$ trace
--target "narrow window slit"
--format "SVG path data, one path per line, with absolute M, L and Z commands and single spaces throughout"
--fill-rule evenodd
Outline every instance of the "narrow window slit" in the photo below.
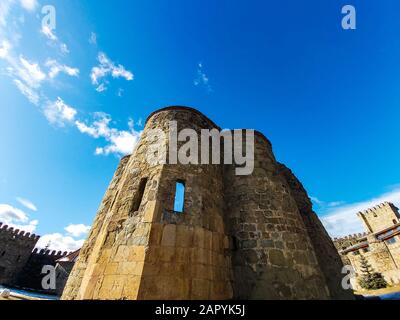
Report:
M 133 208 L 133 212 L 134 212 L 138 211 L 142 202 L 144 193 L 148 179 L 146 178 L 142 178 L 140 181 L 140 182 L 137 194 Z
M 184 212 L 184 208 L 185 190 L 185 185 L 184 181 L 180 180 L 179 179 L 176 183 L 175 195 L 174 206 L 174 211 L 178 213 L 182 213 Z

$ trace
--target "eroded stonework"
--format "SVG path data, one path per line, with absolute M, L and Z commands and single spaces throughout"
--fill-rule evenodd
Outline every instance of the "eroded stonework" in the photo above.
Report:
M 178 129 L 191 128 L 200 134 L 201 129 L 221 129 L 195 109 L 183 107 L 169 107 L 155 112 L 148 119 L 141 139 L 132 156 L 122 159 L 103 200 L 89 236 L 83 247 L 63 293 L 64 299 L 351 299 L 353 293 L 340 288 L 342 263 L 328 235 L 312 209 L 308 196 L 301 184 L 287 168 L 277 162 L 273 154 L 270 142 L 260 133 L 255 134 L 255 168 L 253 174 L 248 176 L 237 176 L 233 165 L 150 165 L 146 160 L 148 145 L 146 141 L 150 129 L 161 129 L 168 135 L 169 121 L 177 121 Z M 185 185 L 184 213 L 173 212 L 176 181 L 182 181 Z

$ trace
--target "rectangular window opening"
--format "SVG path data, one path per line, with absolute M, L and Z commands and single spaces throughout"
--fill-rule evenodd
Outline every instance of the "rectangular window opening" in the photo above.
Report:
M 179 179 L 176 183 L 175 195 L 174 206 L 174 211 L 179 213 L 183 213 L 184 212 L 184 208 L 185 190 L 185 185 L 184 181 L 180 180 Z
M 142 178 L 140 182 L 136 199 L 133 209 L 133 213 L 134 212 L 138 211 L 142 202 L 144 193 L 148 179 L 146 178 Z

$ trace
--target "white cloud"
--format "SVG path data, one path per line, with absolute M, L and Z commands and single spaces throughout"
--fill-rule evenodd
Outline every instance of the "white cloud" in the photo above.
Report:
M 23 95 L 27 97 L 30 102 L 35 105 L 38 105 L 39 103 L 39 94 L 34 90 L 30 87 L 25 84 L 18 79 L 15 79 L 14 82 L 15 84 Z
M 63 54 L 67 54 L 70 53 L 68 46 L 64 43 L 61 43 L 60 46 L 60 50 Z
M 65 229 L 68 233 L 70 235 L 74 237 L 80 237 L 87 234 L 90 230 L 91 227 L 83 224 L 69 224 Z
M 4 39 L 1 43 L 0 48 L 0 58 L 6 58 L 9 54 L 9 50 L 11 49 L 11 45 L 9 41 L 5 40 Z
M 382 203 L 386 201 L 394 203 L 396 206 L 400 206 L 400 187 L 395 187 L 390 191 L 372 199 L 361 202 L 351 204 L 343 205 L 331 210 L 329 210 L 327 214 L 321 216 L 321 219 L 327 230 L 332 237 L 339 237 L 357 233 L 361 233 L 366 231 L 357 215 L 357 213 Z
M 58 40 L 57 36 L 53 33 L 52 29 L 47 25 L 43 24 L 41 29 L 41 33 L 46 36 L 49 40 L 56 41 Z
M 64 54 L 68 54 L 70 52 L 67 45 L 59 40 L 55 33 L 54 32 L 49 26 L 44 24 L 41 29 L 40 32 L 46 37 L 50 40 L 48 43 L 53 46 L 58 46 L 60 51 Z
M 342 201 L 337 201 L 327 202 L 319 199 L 319 198 L 310 196 L 310 198 L 314 204 L 318 206 L 321 211 L 327 210 L 327 209 L 343 205 L 346 203 Z
M 38 220 L 34 220 L 30 221 L 28 216 L 25 212 L 10 205 L 6 204 L 0 204 L 0 222 L 2 222 L 10 227 L 12 227 L 16 230 L 21 230 L 32 233 L 35 231 L 38 224 Z
M 13 221 L 26 222 L 29 220 L 27 215 L 26 214 L 26 213 L 21 210 L 6 204 L 0 204 L 0 220 L 8 223 Z
M 202 86 L 206 89 L 208 93 L 212 92 L 212 89 L 209 83 L 209 79 L 205 72 L 204 71 L 204 67 L 202 63 L 198 63 L 197 68 L 197 76 L 194 81 L 194 85 L 197 86 Z
M 49 68 L 49 71 L 48 76 L 52 79 L 56 77 L 60 72 L 67 74 L 67 75 L 75 77 L 79 75 L 79 69 L 60 64 L 60 63 L 55 60 L 50 59 L 48 60 L 47 60 L 45 65 Z
M 0 2 L 0 25 L 5 26 L 7 25 L 7 18 L 12 6 L 14 2 L 14 0 L 3 0 L 1 1 Z
M 46 117 L 51 124 L 55 124 L 60 126 L 64 126 L 66 122 L 73 122 L 77 113 L 76 109 L 68 105 L 59 97 L 58 97 L 56 101 L 52 102 L 48 102 L 48 103 L 44 108 L 44 113 Z
M 112 120 L 109 115 L 102 113 L 96 113 L 94 116 L 94 121 L 89 125 L 80 121 L 75 122 L 76 126 L 80 132 L 88 135 L 94 138 L 104 138 L 109 144 L 104 147 L 97 148 L 95 152 L 96 155 L 108 155 L 112 153 L 122 155 L 131 154 L 140 137 L 141 133 L 135 130 L 132 125 L 129 125 L 129 131 L 112 128 L 109 126 Z
M 26 84 L 33 88 L 37 88 L 40 86 L 41 82 L 45 80 L 46 79 L 46 75 L 41 69 L 38 63 L 29 61 L 22 56 L 20 56 L 19 59 L 20 63 L 20 67 L 17 67 L 17 73 L 19 77 L 20 78 L 25 81 Z
M 81 248 L 84 242 L 84 239 L 77 240 L 70 236 L 65 236 L 59 233 L 52 233 L 54 234 L 49 234 L 41 236 L 36 246 L 38 248 L 45 248 L 48 244 L 50 250 L 63 251 L 75 251 L 80 248 Z
M 17 196 L 16 200 L 25 207 L 31 210 L 37 212 L 35 211 L 39 211 L 38 210 L 35 204 L 31 201 L 30 200 L 18 197 Z
M 131 71 L 125 69 L 125 68 L 122 64 L 117 65 L 107 57 L 105 53 L 101 52 L 98 55 L 99 65 L 92 68 L 90 76 L 91 78 L 92 84 L 96 86 L 96 90 L 100 92 L 104 91 L 106 89 L 106 85 L 107 81 L 100 81 L 104 78 L 110 76 L 113 78 L 123 78 L 128 81 L 132 81 L 135 77 Z
M 29 11 L 34 11 L 38 4 L 37 0 L 20 0 L 20 3 L 23 8 Z
M 96 89 L 96 91 L 100 93 L 106 91 L 107 89 L 107 88 L 104 83 L 101 83 Z

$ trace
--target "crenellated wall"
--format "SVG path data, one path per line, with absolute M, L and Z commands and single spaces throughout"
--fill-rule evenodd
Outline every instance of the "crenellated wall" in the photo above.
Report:
M 333 262 L 332 243 L 327 241 L 325 231 L 316 216 L 312 216 L 310 222 L 301 216 L 309 212 L 301 212 L 292 187 L 276 162 L 269 141 L 260 133 L 255 134 L 255 170 L 251 176 L 236 176 L 233 165 L 201 165 L 163 164 L 151 165 L 146 159 L 149 149 L 150 129 L 161 129 L 169 136 L 169 121 L 177 121 L 179 131 L 188 127 L 199 134 L 201 129 L 221 129 L 197 110 L 185 107 L 170 107 L 156 111 L 148 118 L 142 137 L 132 156 L 123 158 L 105 195 L 90 233 L 65 288 L 63 299 L 289 299 L 317 299 L 344 298 L 339 291 L 329 291 L 335 286 L 330 282 L 339 277 L 336 268 L 329 269 L 320 263 L 325 258 Z M 173 212 L 175 187 L 178 181 L 185 184 L 184 209 L 182 213 Z M 336 273 L 328 281 L 327 271 Z M 323 241 L 318 250 L 313 242 Z
M 11 285 L 15 282 L 16 278 L 20 273 L 27 262 L 36 244 L 40 237 L 34 234 L 27 233 L 23 231 L 16 230 L 0 223 L 0 284 L 7 285 Z
M 44 290 L 42 286 L 42 280 L 45 275 L 41 273 L 44 266 L 51 266 L 55 267 L 57 263 L 56 261 L 61 258 L 67 255 L 68 252 L 46 250 L 44 249 L 39 249 L 35 248 L 21 271 L 16 278 L 12 285 L 15 287 L 24 288 L 40 292 L 43 292 L 56 295 L 58 293 L 60 288 Z

